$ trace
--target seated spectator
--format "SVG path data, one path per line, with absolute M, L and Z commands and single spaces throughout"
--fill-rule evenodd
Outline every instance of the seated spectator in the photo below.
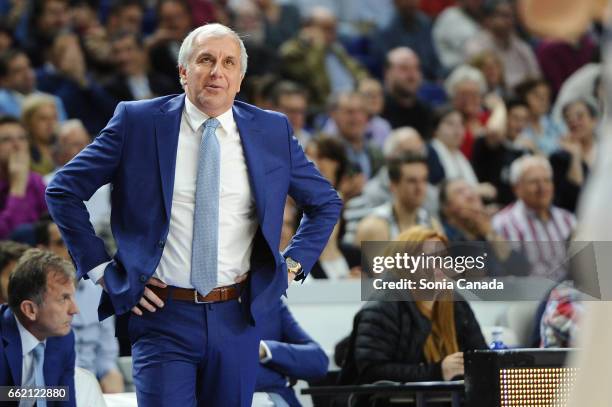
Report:
M 594 105 L 597 105 L 601 112 L 605 112 L 604 103 L 604 88 L 602 80 L 602 65 L 599 63 L 590 63 L 585 65 L 572 74 L 563 84 L 559 92 L 554 104 L 551 115 L 553 120 L 557 123 L 563 123 L 563 117 L 562 110 L 568 102 L 574 101 L 580 99 L 592 100 Z
M 447 8 L 436 18 L 433 28 L 433 38 L 441 63 L 447 70 L 451 70 L 464 62 L 464 51 L 466 42 L 476 35 L 480 31 L 481 9 L 483 0 L 459 0 L 456 5 Z
M 112 69 L 112 52 L 106 31 L 99 18 L 99 12 L 97 5 L 87 0 L 71 1 L 72 25 L 71 23 L 72 32 L 77 33 L 87 65 L 89 74 L 97 78 L 101 78 L 107 75 Z
M 287 117 L 292 127 L 294 136 L 297 138 L 301 146 L 305 148 L 312 136 L 310 132 L 305 129 L 308 110 L 308 96 L 306 92 L 301 86 L 296 83 L 288 81 L 281 81 L 274 87 L 272 97 L 274 106 L 274 110 L 284 113 Z
M 27 14 L 27 24 L 24 38 L 20 38 L 20 41 L 34 67 L 38 68 L 44 65 L 45 61 L 45 54 L 50 51 L 56 36 L 64 32 L 69 32 L 71 22 L 69 9 L 70 5 L 68 0 L 35 0 L 29 3 L 32 5 Z
M 0 54 L 0 110 L 5 114 L 17 117 L 21 117 L 23 100 L 26 96 L 33 94 L 43 94 L 36 89 L 36 78 L 35 73 L 30 64 L 29 59 L 25 53 L 19 50 L 8 50 Z M 66 113 L 62 101 L 55 96 L 50 95 L 55 99 L 56 107 L 60 121 L 66 119 Z
M 495 95 L 501 98 L 507 98 L 509 91 L 506 85 L 504 74 L 504 68 L 500 59 L 493 51 L 484 51 L 483 53 L 475 55 L 469 62 L 471 66 L 481 71 L 482 74 L 486 82 L 486 89 L 484 99 L 486 100 L 489 95 Z
M 280 71 L 281 66 L 279 61 L 278 48 L 270 47 L 265 41 L 265 25 L 263 13 L 258 7 L 254 0 L 245 0 L 233 5 L 231 9 L 235 12 L 233 27 L 242 37 L 248 56 L 249 74 L 243 80 L 248 83 L 258 77 L 268 74 L 272 74 L 277 75 Z M 294 29 L 299 29 L 299 23 Z
M 292 387 L 299 380 L 316 380 L 322 378 L 326 375 L 329 361 L 324 351 L 300 326 L 294 318 L 287 306 L 279 299 L 278 304 L 271 309 L 269 316 L 260 328 L 261 339 L 259 350 L 260 365 L 257 373 L 254 400 L 259 400 L 259 403 L 253 403 L 253 406 L 288 406 L 297 407 L 301 406 Z M 263 404 L 259 393 L 266 393 L 268 404 Z
M 35 94 L 28 97 L 24 100 L 21 120 L 25 128 L 30 139 L 31 169 L 43 176 L 51 172 L 55 169 L 55 165 L 53 161 L 53 148 L 58 122 L 57 111 L 55 101 L 51 96 L 42 94 Z
M 275 1 L 277 0 L 257 0 L 255 3 L 259 8 L 263 16 L 264 28 L 264 41 L 267 46 L 273 49 L 278 49 L 287 39 L 295 36 L 299 30 L 300 24 L 300 14 L 299 10 L 294 4 Z
M 53 46 L 48 55 L 47 64 L 37 71 L 37 79 L 40 90 L 58 96 L 62 101 L 69 117 L 81 119 L 91 134 L 96 134 L 105 126 L 112 114 L 116 103 L 113 99 L 88 72 L 84 53 L 76 35 L 68 33 L 57 35 L 54 41 Z
M 366 184 L 361 195 L 346 202 L 343 216 L 346 223 L 343 242 L 353 244 L 357 227 L 360 221 L 370 213 L 372 209 L 379 206 L 392 201 L 388 168 L 388 164 L 396 158 L 409 153 L 426 156 L 426 146 L 418 132 L 414 129 L 409 127 L 403 127 L 394 130 L 385 142 L 383 149 L 386 165 L 380 169 L 377 175 Z M 425 201 L 422 206 L 429 213 L 438 213 L 438 192 L 435 186 L 428 184 Z
M 598 51 L 599 46 L 592 37 L 591 33 L 585 33 L 571 42 L 564 40 L 545 40 L 539 43 L 537 47 L 536 54 L 543 76 L 551 87 L 552 99 L 554 100 L 566 79 L 570 77 L 573 73 L 586 64 L 591 62 Z
M 487 89 L 485 79 L 483 75 L 479 70 L 468 65 L 462 65 L 454 69 L 444 83 L 445 90 L 449 97 L 452 106 L 462 115 L 463 119 L 465 133 L 461 145 L 461 150 L 468 159 L 471 159 L 472 150 L 474 141 L 485 133 L 485 126 L 490 116 L 490 112 L 485 109 L 483 98 Z
M 541 342 L 539 347 L 548 348 L 565 348 L 576 347 L 579 330 L 579 326 L 585 315 L 585 307 L 583 303 L 580 299 L 580 292 L 574 288 L 570 281 L 564 281 L 552 289 L 545 306 L 539 325 Z
M 19 259 L 25 251 L 29 249 L 27 245 L 8 240 L 0 241 L 0 304 L 7 303 L 8 301 L 8 285 L 9 277 L 16 265 Z
M 539 156 L 523 156 L 512 163 L 510 170 L 510 179 L 518 200 L 494 216 L 493 221 L 493 229 L 506 240 L 516 242 L 516 247 L 521 247 L 530 265 L 532 275 L 559 281 L 567 275 L 565 264 L 567 257 L 566 243 L 571 236 L 576 226 L 576 218 L 569 212 L 553 205 L 554 188 L 552 167 L 546 158 Z
M 491 214 L 485 207 L 474 186 L 461 179 L 450 179 L 444 181 L 440 186 L 440 217 L 443 223 L 445 233 L 450 242 L 482 242 L 476 246 L 467 246 L 458 248 L 456 254 L 479 256 L 484 251 L 491 254 L 487 259 L 487 272 L 488 276 L 513 275 L 528 275 L 529 266 L 526 260 L 519 250 L 513 250 L 512 246 L 504 242 L 505 238 L 495 231 L 493 227 Z
M 313 266 L 309 275 L 315 278 L 337 279 L 359 277 L 361 269 L 361 258 L 360 251 L 351 245 L 340 242 L 341 226 L 340 220 L 334 228 L 328 242 L 317 261 Z M 339 192 L 342 199 L 346 195 L 347 183 L 348 160 L 342 142 L 336 138 L 320 136 L 313 139 L 308 145 L 306 152 L 308 156 L 315 164 L 321 173 Z M 298 222 L 294 222 L 293 232 L 295 231 Z M 290 238 L 294 233 L 290 233 L 288 237 Z
M 390 125 L 387 120 L 379 116 L 383 109 L 384 105 L 384 99 L 382 86 L 378 80 L 371 78 L 365 78 L 359 82 L 357 92 L 361 94 L 366 103 L 366 108 L 368 116 L 368 122 L 366 130 L 366 140 L 379 148 L 382 148 L 385 140 L 391 131 Z M 333 118 L 329 118 L 322 127 L 321 132 L 329 134 L 338 134 L 337 126 Z
M 127 32 L 137 35 L 141 33 L 143 22 L 144 8 L 141 0 L 114 0 L 111 4 L 108 15 L 106 19 L 106 29 L 107 35 L 111 38 L 120 33 Z
M 365 99 L 369 118 L 368 125 L 366 131 L 368 140 L 370 140 L 380 148 L 382 148 L 386 139 L 389 135 L 391 131 L 391 127 L 388 121 L 381 117 L 384 107 L 384 96 L 382 84 L 377 80 L 372 78 L 366 78 L 359 82 L 357 91 L 362 94 Z
M 484 136 L 477 139 L 474 144 L 471 163 L 479 182 L 489 183 L 495 187 L 497 194 L 495 198 L 495 202 L 505 206 L 515 200 L 509 178 L 510 166 L 514 160 L 527 152 L 527 150 L 516 146 L 509 140 L 508 135 L 511 126 L 519 127 L 515 124 L 517 112 L 512 111 L 506 113 L 506 119 L 501 131 L 497 130 L 487 130 Z M 526 110 L 525 106 L 519 105 L 518 109 Z M 510 120 L 510 114 L 514 116 Z
M 533 154 L 537 152 L 537 147 L 534 141 L 523 133 L 529 122 L 529 108 L 524 100 L 517 98 L 511 98 L 506 103 L 506 108 L 507 112 L 506 116 L 507 124 L 507 139 L 513 148 L 519 150 L 525 150 Z
M 560 141 L 561 149 L 550 155 L 550 162 L 553 169 L 555 191 L 554 204 L 571 212 L 575 212 L 582 189 L 594 164 L 597 151 L 595 141 L 595 132 L 598 120 L 597 109 L 585 100 L 578 100 L 567 104 L 563 110 L 564 117 L 569 133 L 565 139 Z
M 343 92 L 332 96 L 330 104 L 330 116 L 336 124 L 339 137 L 345 145 L 349 161 L 358 167 L 364 175 L 366 180 L 374 177 L 383 164 L 383 160 L 382 153 L 378 147 L 366 139 L 366 130 L 368 123 L 368 117 L 366 105 L 366 101 L 362 95 L 356 92 Z
M 425 200 L 428 186 L 428 176 L 427 161 L 423 155 L 405 154 L 390 160 L 387 166 L 390 183 L 390 189 L 393 199 L 387 203 L 373 209 L 370 215 L 361 220 L 357 227 L 354 244 L 359 247 L 363 241 L 386 241 L 393 240 L 399 235 L 413 226 L 418 225 L 437 230 L 441 232 L 442 228 L 438 221 L 429 214 L 422 206 Z
M 526 137 L 533 141 L 537 149 L 537 152 L 547 156 L 554 152 L 559 147 L 559 143 L 563 130 L 557 123 L 553 121 L 549 113 L 550 105 L 550 88 L 546 82 L 542 79 L 528 79 L 517 86 L 515 90 L 516 96 L 522 100 L 529 108 L 529 119 L 528 124 L 523 132 Z
M 393 129 L 401 127 L 412 127 L 417 130 L 422 137 L 427 140 L 431 137 L 430 124 L 432 117 L 431 107 L 417 98 L 417 93 L 422 83 L 422 77 L 419 58 L 417 54 L 408 47 L 401 47 L 390 50 L 385 59 L 384 82 L 385 93 L 384 108 L 381 116 L 387 120 Z
M 511 0 L 485 0 L 483 4 L 483 30 L 466 43 L 466 61 L 486 50 L 490 50 L 497 54 L 502 62 L 507 86 L 512 89 L 521 82 L 529 78 L 541 76 L 540 70 L 535 56 L 530 46 L 521 39 L 516 32 L 514 7 Z
M 70 324 L 78 309 L 75 299 L 75 272 L 71 264 L 52 253 L 36 249 L 30 249 L 23 254 L 10 277 L 8 287 L 8 305 L 0 305 L 0 330 L 4 339 L 0 342 L 0 386 L 67 386 L 67 405 L 76 407 L 74 382 L 75 368 L 75 340 Z
M 182 87 L 179 81 L 179 76 L 177 62 L 179 49 L 183 40 L 193 28 L 191 9 L 189 2 L 185 0 L 162 0 L 157 3 L 158 26 L 156 30 L 151 36 L 147 38 L 146 45 L 148 52 L 152 70 L 153 71 L 165 77 L 174 83 L 175 93 L 182 93 Z
M 92 372 L 98 378 L 103 393 L 119 393 L 124 391 L 123 378 L 116 362 L 119 356 L 119 349 L 115 333 L 114 318 L 108 318 L 103 321 L 98 320 L 97 310 L 102 290 L 100 286 L 96 285 L 90 280 L 81 279 L 78 284 L 75 296 L 80 312 L 74 316 L 72 323 L 76 342 L 76 365 Z M 59 230 L 56 224 L 49 220 L 44 220 L 36 223 L 35 230 L 37 247 L 51 252 L 67 261 L 71 260 Z
M 56 170 L 46 175 L 44 180 L 47 185 L 51 182 L 58 170 L 71 160 L 91 142 L 91 138 L 83 124 L 79 119 L 71 119 L 62 124 L 59 129 L 54 154 L 54 158 L 56 166 Z M 98 189 L 85 204 L 90 217 L 90 221 L 96 232 L 105 242 L 107 249 L 112 252 L 115 245 L 110 228 L 111 202 L 111 192 L 110 183 Z
M 17 226 L 37 221 L 44 214 L 48 212 L 45 199 L 45 186 L 41 177 L 36 173 L 30 171 L 30 154 L 27 137 L 25 130 L 17 119 L 5 116 L 0 118 L 0 239 L 6 238 Z
M 372 41 L 372 53 L 381 61 L 393 49 L 399 47 L 408 47 L 414 51 L 419 58 L 424 76 L 427 80 L 434 81 L 441 78 L 444 73 L 434 46 L 432 35 L 432 24 L 430 18 L 418 9 L 419 0 L 394 0 L 396 11 L 395 15 L 386 27 L 373 34 Z
M 299 83 L 308 90 L 310 103 L 317 108 L 322 108 L 330 95 L 354 90 L 359 80 L 368 76 L 367 71 L 354 59 L 347 52 L 341 43 L 337 42 L 337 19 L 328 9 L 321 7 L 314 7 L 305 22 L 297 37 L 290 39 L 281 46 L 280 51 L 282 63 L 282 74 L 286 77 Z
M 455 178 L 444 180 L 440 186 L 440 216 L 444 226 L 445 233 L 450 241 L 456 241 L 495 240 L 496 236 L 491 223 L 491 216 L 487 211 L 474 185 L 464 180 Z
M 112 58 L 113 62 L 117 69 L 117 73 L 108 82 L 105 86 L 105 90 L 118 101 L 140 100 L 172 94 L 175 90 L 173 82 L 167 78 L 150 70 L 146 52 L 143 47 L 143 44 L 138 34 L 123 32 L 115 35 L 111 40 Z
M 435 185 L 439 184 L 442 180 L 458 178 L 464 179 L 469 183 L 476 186 L 478 181 L 469 162 L 461 151 L 460 147 L 465 136 L 465 131 L 463 119 L 460 112 L 450 107 L 438 109 L 434 122 L 434 137 L 428 145 L 428 151 L 427 156 L 429 171 L 429 181 Z
M 478 323 L 468 303 L 459 298 L 451 299 L 457 295 L 450 292 L 437 292 L 434 301 L 414 301 L 407 290 L 401 294 L 405 301 L 370 301 L 355 316 L 352 331 L 340 378 L 341 384 L 353 384 L 372 383 L 382 380 L 400 382 L 451 380 L 464 374 L 463 351 L 487 348 Z M 429 242 L 448 245 L 448 241 L 445 236 L 433 230 L 422 227 L 414 227 L 398 236 L 397 241 L 413 246 L 421 253 L 424 244 Z

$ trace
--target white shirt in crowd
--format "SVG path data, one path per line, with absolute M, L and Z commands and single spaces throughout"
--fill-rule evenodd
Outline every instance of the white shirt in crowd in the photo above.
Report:
M 249 271 L 253 240 L 258 224 L 255 205 L 249 181 L 248 171 L 240 137 L 233 115 L 232 108 L 217 117 L 221 125 L 215 130 L 220 146 L 220 191 L 219 216 L 218 271 L 217 286 L 224 286 L 234 284 L 236 278 Z M 154 276 L 169 285 L 185 288 L 193 288 L 190 279 L 192 242 L 197 168 L 200 142 L 203 134 L 203 124 L 209 117 L 203 113 L 185 96 L 185 105 L 181 120 L 176 161 L 175 178 L 172 201 L 169 232 L 161 259 Z M 98 281 L 108 263 L 104 263 L 91 270 L 88 274 L 94 281 Z

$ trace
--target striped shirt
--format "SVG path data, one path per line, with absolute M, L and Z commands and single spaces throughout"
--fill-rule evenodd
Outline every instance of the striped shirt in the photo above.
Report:
M 567 270 L 566 264 L 567 258 L 566 254 L 567 244 L 576 225 L 576 220 L 573 214 L 561 208 L 551 206 L 549 219 L 545 221 L 537 217 L 534 211 L 529 208 L 520 200 L 505 208 L 493 217 L 493 227 L 498 234 L 508 241 L 521 242 L 515 246 L 521 249 L 526 256 L 531 266 L 531 275 L 546 277 L 558 281 L 566 276 Z

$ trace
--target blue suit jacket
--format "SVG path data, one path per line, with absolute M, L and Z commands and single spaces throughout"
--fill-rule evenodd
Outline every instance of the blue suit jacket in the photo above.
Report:
M 76 406 L 74 382 L 75 366 L 75 340 L 72 330 L 68 335 L 61 337 L 49 337 L 46 342 L 43 372 L 46 386 L 69 386 L 69 402 L 47 402 L 47 406 Z M 13 313 L 7 305 L 3 303 L 0 307 L 0 386 L 20 386 L 22 381 L 22 350 L 20 334 Z M 17 403 L 9 403 L 1 405 L 13 405 L 17 407 Z
M 260 365 L 257 374 L 256 391 L 260 392 L 277 393 L 292 407 L 299 407 L 300 405 L 292 387 L 287 386 L 288 381 L 293 382 L 298 379 L 305 380 L 315 380 L 324 377 L 327 373 L 329 361 L 323 350 L 297 323 L 286 305 L 279 299 L 270 314 L 266 315 L 265 321 L 260 324 L 261 337 L 271 351 L 272 359 Z
M 145 283 L 152 275 L 159 263 L 168 233 L 175 171 L 178 137 L 185 94 L 142 101 L 120 103 L 108 124 L 93 142 L 59 171 L 47 189 L 47 202 L 51 215 L 59 227 L 75 264 L 79 278 L 97 266 L 110 260 L 103 243 L 95 234 L 83 203 L 102 185 L 112 182 L 112 204 L 111 225 L 118 249 L 104 273 L 108 293 L 104 292 L 99 309 L 100 319 L 109 315 L 126 313 L 141 299 Z M 248 307 L 254 323 L 287 289 L 287 276 L 284 256 L 289 256 L 302 263 L 306 274 L 320 255 L 338 218 L 342 204 L 336 192 L 307 159 L 292 132 L 286 117 L 278 113 L 265 111 L 242 102 L 234 102 L 233 113 L 240 134 L 259 221 L 251 259 L 251 268 L 243 303 Z M 292 241 L 282 255 L 278 251 L 285 202 L 288 193 L 304 209 L 304 217 Z

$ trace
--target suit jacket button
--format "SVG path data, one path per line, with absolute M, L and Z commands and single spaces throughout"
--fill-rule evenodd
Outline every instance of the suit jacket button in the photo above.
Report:
M 165 244 L 165 240 L 160 240 L 158 243 L 158 247 L 160 248 L 164 248 Z
M 139 279 L 140 279 L 140 282 L 144 283 L 148 280 L 146 275 L 142 274 Z

